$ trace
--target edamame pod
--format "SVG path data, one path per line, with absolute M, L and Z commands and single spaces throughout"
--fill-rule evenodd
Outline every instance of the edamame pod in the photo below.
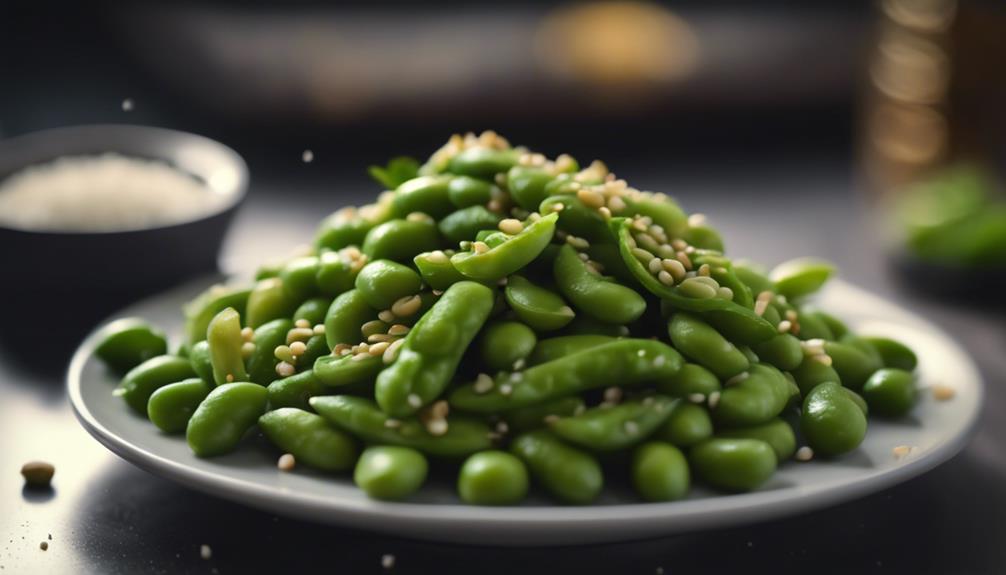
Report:
M 287 334 L 294 326 L 293 321 L 286 319 L 277 319 L 262 325 L 255 329 L 252 340 L 255 346 L 247 361 L 248 380 L 261 385 L 267 385 L 276 379 L 276 366 L 280 361 L 275 355 L 276 347 L 286 344 Z
M 518 503 L 526 496 L 529 481 L 526 467 L 520 459 L 504 451 L 484 451 L 470 456 L 461 467 L 458 482 L 458 492 L 462 500 L 468 503 L 478 505 L 510 505 Z
M 575 353 L 596 347 L 614 341 L 613 337 L 602 335 L 571 335 L 550 338 L 538 341 L 533 351 L 528 358 L 527 365 L 532 366 L 539 365 Z
M 325 393 L 327 389 L 317 378 L 312 370 L 308 370 L 271 382 L 267 388 L 269 409 L 277 409 L 285 407 L 293 407 L 305 410 L 311 410 L 308 400 L 312 397 Z
M 779 463 L 792 457 L 796 450 L 796 438 L 793 430 L 789 423 L 782 419 L 777 418 L 765 423 L 748 427 L 721 430 L 716 435 L 717 437 L 757 439 L 765 442 L 771 446 Z
M 180 433 L 185 431 L 189 420 L 202 401 L 208 396 L 212 389 L 211 385 L 200 378 L 190 378 L 161 387 L 150 396 L 147 406 L 148 417 L 153 424 L 165 433 Z
M 511 451 L 527 465 L 535 479 L 539 482 L 554 496 L 564 502 L 574 504 L 588 504 L 595 500 L 600 493 L 604 483 L 602 470 L 595 458 L 588 454 L 565 444 L 548 431 L 540 430 L 523 434 L 514 439 L 510 447 Z
M 675 397 L 687 397 L 693 394 L 701 394 L 705 396 L 721 390 L 721 384 L 715 374 L 700 365 L 692 363 L 685 363 L 679 371 L 671 376 L 656 382 L 657 389 L 662 393 Z
M 796 368 L 803 362 L 804 355 L 799 339 L 787 333 L 778 335 L 766 341 L 754 344 L 752 348 L 761 361 L 772 365 L 781 370 L 788 371 Z
M 369 496 L 375 499 L 388 500 L 400 500 L 406 498 L 418 490 L 425 481 L 428 470 L 428 463 L 422 454 L 411 448 L 399 446 L 374 446 L 366 449 L 361 455 L 354 470 L 354 483 Z
M 750 491 L 763 484 L 775 471 L 777 464 L 775 452 L 768 443 L 756 439 L 712 438 L 693 447 L 690 452 L 689 459 L 696 474 L 707 483 L 714 487 L 728 491 Z
M 442 218 L 454 210 L 454 206 L 450 199 L 448 187 L 452 179 L 450 175 L 441 175 L 437 176 L 420 176 L 409 180 L 399 185 L 393 198 L 393 211 L 397 217 L 404 218 L 414 212 L 424 213 L 436 219 Z
M 137 318 L 123 318 L 104 326 L 94 337 L 100 341 L 94 350 L 94 354 L 112 369 L 120 373 L 124 373 L 150 358 L 167 353 L 167 340 L 163 332 L 154 327 L 144 320 Z
M 817 386 L 805 397 L 800 421 L 802 434 L 814 452 L 824 455 L 839 455 L 852 450 L 859 446 L 865 436 L 867 428 L 867 420 L 862 410 L 837 383 L 826 382 Z
M 780 414 L 789 402 L 793 392 L 787 379 L 774 367 L 764 364 L 755 364 L 747 371 L 748 375 L 735 384 L 727 387 L 722 391 L 718 402 L 712 410 L 713 419 L 720 425 L 734 427 L 750 426 L 765 423 Z
M 250 286 L 236 285 L 227 286 L 218 284 L 210 287 L 184 306 L 186 341 L 190 346 L 205 339 L 209 323 L 218 312 L 226 308 L 230 307 L 242 312 L 245 308 L 252 290 Z
M 238 444 L 249 429 L 254 426 L 258 419 L 266 410 L 268 393 L 265 387 L 252 383 L 240 382 L 222 385 L 215 388 L 198 407 L 189 421 L 186 430 L 186 439 L 193 452 L 200 457 L 209 457 L 223 454 L 232 451 Z
M 659 427 L 655 433 L 656 438 L 670 443 L 679 447 L 686 448 L 697 444 L 713 436 L 713 425 L 708 410 L 703 406 L 687 402 L 679 399 L 671 408 L 667 420 Z
M 297 408 L 285 407 L 268 412 L 259 417 L 258 422 L 260 428 L 273 444 L 283 451 L 294 455 L 296 461 L 324 471 L 334 472 L 349 469 L 356 462 L 357 448 L 352 438 L 342 431 L 331 426 L 323 417 Z
M 191 346 L 189 353 L 189 360 L 196 375 L 211 385 L 215 385 L 209 351 L 209 344 L 205 339 Z
M 909 371 L 893 368 L 885 368 L 877 371 L 867 380 L 862 389 L 862 396 L 874 413 L 888 417 L 899 417 L 909 412 L 914 405 L 916 398 L 916 393 L 914 377 Z
M 422 286 L 422 280 L 417 273 L 407 266 L 388 260 L 375 260 L 365 265 L 357 276 L 355 282 L 356 289 L 367 303 L 373 308 L 378 310 L 389 309 L 394 302 L 404 297 L 418 293 Z
M 495 229 L 502 218 L 481 205 L 475 205 L 455 211 L 438 222 L 438 228 L 443 236 L 452 244 L 457 244 L 462 241 L 471 240 L 480 230 Z
M 537 338 L 533 330 L 523 323 L 512 321 L 497 321 L 489 324 L 483 329 L 479 344 L 479 348 L 483 364 L 491 371 L 500 371 L 514 369 L 515 364 L 526 360 L 537 344 Z
M 601 451 L 613 451 L 627 448 L 644 440 L 665 422 L 670 413 L 674 400 L 664 396 L 657 395 L 637 400 L 629 400 L 614 406 L 602 406 L 588 409 L 583 413 L 559 419 L 551 425 L 552 432 L 565 441 L 586 448 Z
M 457 253 L 450 258 L 457 270 L 470 279 L 479 281 L 494 282 L 519 270 L 535 259 L 550 242 L 554 232 L 557 215 L 553 213 L 541 217 L 525 226 L 521 232 L 512 236 L 507 235 L 504 242 L 485 251 L 465 251 Z
M 560 250 L 554 263 L 553 270 L 556 283 L 563 295 L 581 312 L 603 322 L 620 325 L 630 323 L 639 318 L 646 309 L 646 301 L 632 288 L 604 279 L 589 272 L 585 262 L 579 258 L 575 249 L 569 245 L 564 245 Z
M 544 427 L 549 423 L 563 417 L 568 417 L 584 412 L 585 404 L 582 398 L 575 395 L 555 399 L 538 404 L 512 410 L 505 414 L 505 420 L 509 429 L 515 432 L 524 432 Z
M 509 277 L 506 287 L 504 291 L 507 302 L 521 320 L 538 331 L 550 331 L 560 329 L 568 324 L 574 318 L 575 313 L 558 294 L 534 284 L 522 276 L 516 274 Z
M 162 355 L 150 359 L 128 371 L 112 394 L 123 398 L 130 407 L 143 416 L 147 416 L 147 404 L 150 396 L 159 388 L 194 376 L 195 373 L 189 359 L 176 356 Z
M 728 379 L 745 371 L 750 366 L 746 356 L 716 330 L 697 316 L 688 313 L 680 312 L 673 315 L 668 327 L 670 338 L 676 348 L 687 357 L 711 371 L 723 379 Z
M 242 348 L 244 342 L 239 313 L 232 308 L 226 308 L 218 313 L 209 324 L 206 339 L 209 345 L 209 351 L 214 380 L 217 385 L 239 381 L 247 381 L 248 377 L 245 369 Z
M 427 251 L 432 251 L 438 249 L 441 243 L 440 234 L 433 219 L 415 218 L 413 219 L 394 219 L 383 223 L 375 227 L 368 232 L 362 246 L 362 251 L 370 260 L 385 259 L 403 263 L 411 261 L 416 254 Z
M 914 371 L 917 366 L 918 362 L 916 354 L 908 347 L 900 342 L 890 338 L 874 336 L 875 337 L 862 337 L 861 339 L 873 347 L 881 357 L 884 367 L 899 369 L 909 372 Z
M 676 447 L 665 442 L 652 441 L 638 447 L 633 454 L 632 469 L 632 481 L 637 492 L 646 501 L 674 501 L 682 498 L 688 493 L 690 482 L 690 474 L 688 464 L 684 454 Z
M 363 295 L 358 290 L 354 289 L 337 296 L 333 301 L 327 313 L 325 324 L 325 336 L 329 348 L 333 348 L 340 343 L 354 345 L 361 341 L 361 325 L 377 318 L 378 312 L 369 305 Z
M 247 310 L 244 316 L 246 325 L 254 329 L 272 320 L 288 317 L 296 307 L 298 300 L 293 300 L 283 287 L 283 281 L 279 276 L 258 281 L 248 297 Z

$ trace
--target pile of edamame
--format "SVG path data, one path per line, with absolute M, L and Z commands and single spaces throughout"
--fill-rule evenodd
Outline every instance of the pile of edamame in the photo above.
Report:
M 598 499 L 607 477 L 629 476 L 642 501 L 669 501 L 686 497 L 694 481 L 729 492 L 757 489 L 789 460 L 838 457 L 858 447 L 867 432 L 867 414 L 896 418 L 909 412 L 915 400 L 915 354 L 896 340 L 855 336 L 839 319 L 813 307 L 809 300 L 834 272 L 830 264 L 812 259 L 793 260 L 770 270 L 726 257 L 720 235 L 699 215 L 688 216 L 670 196 L 633 189 L 597 161 L 583 168 L 567 154 L 551 160 L 489 133 L 453 137 L 423 164 L 401 157 L 370 171 L 388 189 L 372 205 L 341 209 L 322 222 L 313 247 L 293 258 L 261 267 L 253 284 L 213 286 L 185 306 L 184 340 L 178 352 L 170 355 L 164 335 L 141 319 L 117 323 L 107 330 L 95 352 L 112 368 L 126 373 L 115 393 L 165 433 L 183 434 L 197 457 L 229 453 L 257 431 L 296 464 L 335 474 L 349 474 L 370 497 L 397 500 L 407 498 L 425 484 L 430 464 L 456 467 L 459 498 L 478 505 L 518 505 L 535 484 L 562 503 L 588 504 Z

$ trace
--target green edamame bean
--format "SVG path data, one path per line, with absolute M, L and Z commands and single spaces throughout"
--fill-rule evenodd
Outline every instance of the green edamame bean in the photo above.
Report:
M 867 402 L 863 396 L 852 390 L 843 386 L 842 388 L 849 397 L 861 410 L 865 416 L 869 416 L 869 407 Z
M 435 400 L 443 391 L 453 376 L 464 353 L 488 318 L 495 301 L 493 290 L 475 282 L 463 281 L 451 286 L 409 332 L 400 348 L 396 361 L 377 376 L 375 395 L 378 403 L 385 412 L 395 416 L 409 415 Z
M 585 404 L 582 398 L 574 395 L 555 399 L 541 403 L 509 411 L 505 415 L 505 420 L 510 430 L 517 432 L 529 431 L 543 427 L 555 419 L 572 416 L 581 413 L 585 410 Z
M 232 308 L 227 308 L 218 313 L 209 324 L 206 339 L 209 345 L 209 351 L 214 381 L 218 385 L 240 381 L 247 381 L 248 377 L 244 364 L 242 349 L 244 341 L 241 331 L 240 317 L 237 311 Z
M 799 366 L 790 372 L 799 388 L 801 395 L 806 396 L 815 387 L 823 382 L 843 383 L 838 373 L 831 365 L 822 362 L 814 357 L 805 357 Z
M 283 287 L 288 302 L 301 302 L 311 297 L 318 295 L 319 291 L 316 278 L 320 269 L 320 259 L 315 256 L 305 256 L 292 259 L 286 264 L 279 274 Z
M 276 379 L 276 366 L 280 361 L 275 355 L 275 348 L 285 344 L 288 332 L 294 327 L 293 321 L 286 319 L 276 319 L 260 326 L 254 330 L 253 341 L 255 348 L 247 360 L 247 372 L 249 380 L 260 385 L 267 385 Z
M 495 229 L 502 218 L 498 215 L 490 211 L 482 205 L 476 205 L 457 210 L 443 218 L 438 225 L 441 234 L 452 244 L 457 244 L 462 241 L 473 239 L 480 230 Z
M 195 373 L 189 359 L 176 356 L 162 355 L 147 360 L 129 371 L 123 378 L 113 394 L 123 398 L 130 407 L 146 417 L 149 397 L 159 388 L 169 384 L 193 377 Z
M 424 282 L 433 289 L 443 291 L 455 283 L 467 279 L 461 273 L 456 270 L 450 260 L 450 256 L 445 251 L 437 250 L 436 251 L 419 253 L 413 260 Z
M 404 218 L 414 212 L 426 213 L 433 218 L 438 219 L 442 218 L 455 209 L 449 197 L 448 186 L 452 179 L 450 175 L 440 175 L 438 176 L 420 176 L 409 180 L 399 185 L 393 198 L 393 211 L 397 217 Z
M 803 435 L 812 449 L 817 453 L 824 455 L 838 455 L 853 450 L 862 442 L 867 430 L 867 420 L 862 410 L 837 383 L 826 382 L 815 387 L 805 396 L 800 422 Z
M 456 415 L 447 416 L 447 429 L 442 435 L 432 435 L 418 419 L 413 417 L 393 419 L 380 410 L 371 399 L 338 395 L 334 396 L 317 396 L 310 399 L 309 404 L 317 412 L 333 424 L 368 443 L 407 446 L 434 456 L 450 458 L 462 457 L 491 447 L 488 425 L 477 419 Z
M 827 355 L 832 358 L 832 366 L 839 376 L 842 384 L 854 390 L 859 390 L 872 374 L 883 367 L 879 359 L 879 353 L 876 357 L 848 343 L 828 341 L 824 343 L 824 349 Z
M 602 336 L 613 338 L 626 337 L 630 335 L 631 331 L 628 326 L 612 324 L 598 321 L 588 316 L 582 315 L 578 315 L 560 332 L 565 336 L 585 335 Z
M 258 419 L 266 410 L 268 393 L 265 387 L 254 383 L 240 382 L 221 385 L 212 390 L 195 411 L 188 423 L 186 430 L 186 439 L 193 452 L 200 457 L 209 457 L 223 454 L 232 451 L 238 444 L 249 429 L 254 426 Z
M 734 385 L 728 386 L 722 391 L 718 402 L 712 411 L 713 418 L 720 426 L 741 427 L 761 424 L 769 421 L 780 414 L 790 401 L 794 391 L 786 377 L 775 368 L 766 364 L 755 364 L 749 368 L 747 376 Z
M 422 280 L 417 273 L 407 266 L 388 260 L 376 260 L 367 264 L 356 277 L 355 284 L 356 289 L 363 297 L 371 307 L 381 310 L 390 308 L 394 302 L 403 297 L 418 293 L 422 286 Z
M 375 227 L 368 232 L 362 246 L 362 250 L 371 260 L 386 259 L 402 263 L 410 262 L 416 254 L 427 251 L 432 251 L 438 249 L 441 243 L 440 235 L 435 223 L 432 219 L 415 218 L 416 219 L 394 219 L 381 224 Z
M 327 344 L 330 349 L 341 343 L 351 345 L 355 345 L 361 341 L 362 335 L 360 330 L 362 325 L 377 318 L 377 311 L 369 305 L 360 290 L 353 289 L 338 296 L 333 301 L 327 313 L 325 321 L 325 333 Z
M 494 186 L 488 181 L 468 176 L 456 176 L 449 181 L 447 192 L 449 200 L 457 208 L 461 209 L 478 205 L 485 206 L 493 197 Z
M 541 331 L 557 330 L 567 325 L 574 318 L 575 313 L 558 294 L 534 284 L 522 276 L 514 274 L 508 278 L 507 286 L 504 291 L 507 302 L 521 320 L 534 329 Z
M 336 388 L 341 392 L 346 391 L 357 391 L 371 388 L 379 373 L 385 366 L 381 355 L 372 355 L 368 353 L 360 353 L 355 355 L 349 354 L 337 357 L 327 354 L 317 358 L 313 365 L 313 370 L 318 381 L 327 387 Z
M 753 350 L 763 362 L 768 363 L 782 370 L 791 370 L 796 368 L 803 362 L 804 356 L 799 339 L 787 333 L 778 335 L 761 343 L 754 344 Z
M 458 482 L 458 493 L 464 502 L 476 505 L 512 505 L 520 502 L 526 496 L 529 481 L 526 467 L 520 459 L 506 452 L 500 451 L 484 451 L 470 456 L 461 467 Z
M 697 316 L 682 311 L 673 315 L 668 327 L 670 338 L 676 348 L 687 357 L 711 371 L 723 379 L 728 379 L 746 370 L 750 365 L 746 356 L 716 330 Z
M 252 288 L 247 286 L 227 286 L 218 284 L 210 287 L 184 306 L 185 326 L 186 341 L 190 346 L 206 338 L 208 324 L 219 311 L 229 307 L 233 308 L 246 315 L 245 310 Z
M 610 234 L 606 221 L 596 209 L 589 208 L 574 195 L 558 195 L 545 198 L 538 209 L 541 214 L 558 212 L 557 228 L 572 235 L 585 239 L 592 243 L 610 241 Z
M 817 311 L 815 313 L 816 317 L 826 324 L 833 335 L 833 339 L 839 339 L 847 335 L 850 331 L 846 324 L 834 316 L 822 311 Z
M 733 269 L 735 274 L 744 284 L 748 286 L 752 293 L 756 295 L 766 291 L 770 292 L 774 292 L 775 288 L 774 283 L 768 278 L 767 271 L 763 266 L 749 260 L 739 259 L 733 261 Z
M 295 308 L 298 300 L 293 300 L 283 286 L 283 281 L 279 276 L 258 281 L 248 297 L 246 312 L 244 316 L 246 325 L 254 329 L 272 320 L 289 317 Z
M 657 389 L 662 393 L 675 397 L 685 397 L 696 393 L 706 395 L 721 390 L 721 384 L 715 374 L 700 365 L 686 362 L 677 373 L 669 377 L 656 382 Z
M 682 239 L 695 248 L 713 250 L 723 252 L 724 248 L 722 237 L 717 230 L 710 226 L 706 225 L 689 225 L 682 235 Z
M 523 166 L 513 166 L 507 174 L 507 188 L 514 200 L 523 208 L 530 211 L 537 209 L 546 196 L 546 185 L 553 181 L 553 176 L 538 168 Z
M 189 353 L 189 360 L 196 375 L 211 385 L 215 385 L 209 351 L 209 344 L 205 339 L 191 346 Z
M 353 439 L 345 433 L 333 427 L 321 416 L 296 408 L 286 407 L 267 412 L 259 417 L 258 422 L 260 428 L 273 444 L 283 451 L 294 455 L 296 461 L 321 470 L 333 472 L 347 469 L 353 466 L 357 456 L 357 448 Z
M 596 459 L 587 453 L 566 445 L 548 431 L 538 430 L 519 435 L 511 444 L 510 450 L 526 464 L 534 478 L 539 482 L 554 496 L 564 502 L 574 504 L 588 504 L 595 500 L 603 487 L 603 473 Z
M 703 481 L 716 488 L 728 491 L 751 491 L 766 482 L 775 471 L 777 464 L 775 452 L 769 444 L 758 439 L 712 438 L 697 445 L 690 450 L 689 459 L 695 472 Z
M 496 174 L 505 173 L 516 164 L 520 154 L 517 150 L 509 149 L 500 150 L 482 147 L 474 147 L 463 150 L 451 158 L 448 163 L 447 169 L 450 173 L 490 179 Z
M 385 500 L 402 500 L 416 492 L 425 481 L 428 471 L 428 463 L 422 454 L 412 448 L 397 446 L 373 446 L 363 451 L 354 469 L 354 483 L 371 498 Z
M 880 356 L 884 367 L 894 368 L 910 372 L 916 369 L 918 362 L 916 354 L 908 347 L 902 343 L 890 338 L 882 337 L 862 337 L 860 339 L 867 343 L 875 349 Z
M 835 270 L 833 265 L 825 261 L 813 258 L 797 258 L 780 264 L 771 270 L 769 277 L 773 282 L 775 287 L 774 291 L 790 299 L 795 299 L 809 295 L 819 290 L 833 274 Z
M 477 383 L 464 385 L 454 390 L 449 397 L 450 404 L 463 410 L 481 413 L 490 413 L 506 411 L 609 385 L 630 386 L 639 383 L 660 381 L 678 372 L 684 361 L 675 349 L 659 341 L 644 339 L 622 339 L 563 357 L 513 374 L 504 373 L 497 376 L 491 389 L 485 390 L 476 387 Z M 618 381 L 611 380 L 610 374 L 618 374 Z
M 633 454 L 632 469 L 633 484 L 638 494 L 646 501 L 674 501 L 682 498 L 687 494 L 690 484 L 690 474 L 688 464 L 684 454 L 676 447 L 665 442 L 652 441 L 638 447 Z
M 335 297 L 355 287 L 355 277 L 366 263 L 367 258 L 355 247 L 349 247 L 337 252 L 329 251 L 323 252 L 319 258 L 319 264 L 315 279 L 316 284 L 321 294 L 328 297 Z
M 493 282 L 520 270 L 536 258 L 550 242 L 554 233 L 557 215 L 553 213 L 541 217 L 525 226 L 521 232 L 512 236 L 507 235 L 504 242 L 483 252 L 465 251 L 454 254 L 451 258 L 452 263 L 458 271 L 467 277 L 478 281 Z
M 310 411 L 309 398 L 322 394 L 327 391 L 325 387 L 317 378 L 312 370 L 308 370 L 271 382 L 267 388 L 269 408 L 274 410 L 285 407 L 292 407 Z
M 199 405 L 208 395 L 212 389 L 210 384 L 199 378 L 190 378 L 158 388 L 149 398 L 147 406 L 147 415 L 151 422 L 162 431 L 166 433 L 180 433 L 185 431 L 189 420 Z
M 93 351 L 95 355 L 114 371 L 124 373 L 150 358 L 167 353 L 167 339 L 163 332 L 154 327 L 144 320 L 137 318 L 122 318 L 105 326 L 93 337 L 99 342 Z
M 537 342 L 537 338 L 533 330 L 523 323 L 512 321 L 501 321 L 491 323 L 483 330 L 479 344 L 480 351 L 483 362 L 489 370 L 496 371 L 511 370 L 518 361 L 525 360 L 534 349 Z
M 323 323 L 332 300 L 324 297 L 315 297 L 305 301 L 293 312 L 293 321 L 305 320 L 313 326 Z
M 802 340 L 820 339 L 828 341 L 837 339 L 831 330 L 827 323 L 825 323 L 817 313 L 809 311 L 799 311 L 799 331 L 796 335 Z M 774 309 L 771 305 L 769 309 Z M 774 323 L 778 324 L 778 320 Z
M 708 411 L 705 407 L 680 400 L 671 406 L 669 415 L 664 424 L 659 427 L 655 433 L 656 438 L 670 443 L 679 447 L 686 448 L 697 444 L 713 436 L 713 424 Z
M 368 232 L 377 225 L 387 221 L 393 216 L 393 208 L 394 192 L 386 192 L 379 195 L 375 203 L 364 205 L 359 208 L 349 207 L 340 209 L 323 220 L 316 235 L 315 244 L 318 249 L 326 248 L 332 250 L 340 250 L 352 245 L 358 246 L 362 244 Z
M 564 245 L 559 251 L 553 266 L 554 275 L 557 286 L 564 296 L 581 312 L 603 322 L 620 325 L 630 323 L 639 318 L 646 309 L 646 301 L 634 289 L 601 278 L 589 272 L 586 263 L 579 258 L 575 249 L 569 245 Z
M 777 418 L 765 423 L 754 426 L 722 430 L 717 433 L 716 437 L 757 439 L 763 441 L 771 446 L 779 463 L 792 457 L 796 450 L 796 438 L 792 427 L 784 420 Z
M 888 417 L 898 417 L 907 413 L 914 405 L 916 397 L 915 381 L 913 375 L 907 371 L 895 368 L 885 368 L 877 371 L 867 380 L 862 389 L 862 395 L 873 412 Z
M 552 432 L 564 441 L 583 447 L 600 451 L 612 451 L 624 449 L 644 440 L 666 421 L 670 413 L 674 400 L 665 396 L 657 395 L 638 400 L 628 400 L 614 406 L 602 406 L 588 409 L 581 414 L 560 418 L 551 425 Z
M 569 335 L 550 338 L 538 341 L 533 351 L 528 358 L 527 365 L 532 366 L 538 365 L 575 353 L 599 346 L 611 342 L 614 338 L 603 335 Z

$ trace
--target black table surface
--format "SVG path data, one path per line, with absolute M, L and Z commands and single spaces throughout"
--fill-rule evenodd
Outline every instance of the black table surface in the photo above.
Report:
M 658 172 L 623 173 L 634 185 L 671 192 L 691 211 L 703 211 L 724 231 L 731 253 L 774 263 L 797 255 L 814 254 L 835 260 L 846 279 L 901 302 L 944 328 L 974 355 L 986 380 L 987 394 L 980 424 L 972 442 L 960 455 L 925 475 L 859 500 L 795 517 L 741 527 L 633 542 L 579 547 L 513 549 L 425 543 L 279 517 L 205 495 L 142 471 L 105 450 L 76 423 L 64 392 L 64 358 L 29 368 L 8 350 L 0 350 L 0 573 L 221 573 L 280 572 L 382 573 L 381 556 L 394 554 L 396 573 L 456 572 L 673 573 L 795 572 L 996 573 L 1006 572 L 1006 393 L 1002 388 L 1006 361 L 1003 313 L 950 298 L 925 299 L 896 280 L 889 268 L 852 175 L 840 166 L 809 163 L 798 169 L 767 166 L 666 174 Z M 315 223 L 325 212 L 363 197 L 362 193 L 337 195 L 329 185 L 298 184 L 292 188 L 260 182 L 235 223 L 223 257 L 230 269 L 243 269 L 310 239 Z M 24 491 L 18 470 L 26 460 L 47 459 L 57 467 L 52 492 Z M 209 560 L 199 556 L 203 543 L 213 550 Z

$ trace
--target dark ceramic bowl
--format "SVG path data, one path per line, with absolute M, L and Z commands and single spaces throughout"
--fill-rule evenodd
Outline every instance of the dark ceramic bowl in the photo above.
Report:
M 0 181 L 26 166 L 47 162 L 62 156 L 96 155 L 111 152 L 127 157 L 161 161 L 207 184 L 207 193 L 221 194 L 224 199 L 196 219 L 156 227 L 103 232 L 66 232 L 17 229 L 0 225 L 0 302 L 0 338 L 9 350 L 31 333 L 48 333 L 45 342 L 57 338 L 71 346 L 95 322 L 138 297 L 171 287 L 195 276 L 216 272 L 222 241 L 247 188 L 248 172 L 245 162 L 234 150 L 202 136 L 159 128 L 125 125 L 88 125 L 47 130 L 0 141 Z

